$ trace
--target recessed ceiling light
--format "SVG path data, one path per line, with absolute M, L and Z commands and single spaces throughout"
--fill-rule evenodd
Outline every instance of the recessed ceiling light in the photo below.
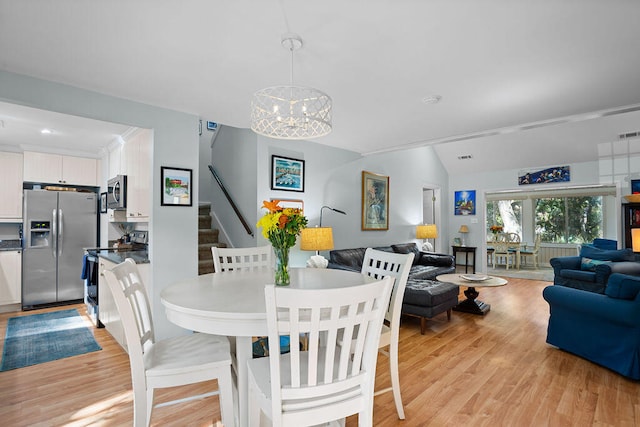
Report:
M 45 128 L 46 129 L 42 129 L 41 132 L 43 134 L 51 134 L 53 133 L 52 130 Z
M 426 104 L 435 104 L 439 102 L 442 98 L 442 96 L 438 95 L 428 95 L 422 99 L 422 102 Z

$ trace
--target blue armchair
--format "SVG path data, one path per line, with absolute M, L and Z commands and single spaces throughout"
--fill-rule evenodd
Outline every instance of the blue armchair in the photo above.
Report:
M 640 262 L 635 262 L 635 256 L 631 249 L 611 250 L 603 250 L 591 245 L 585 245 L 581 247 L 580 256 L 558 257 L 550 259 L 550 263 L 554 270 L 554 284 L 602 294 L 605 292 L 605 287 L 611 274 L 616 273 L 635 275 L 640 275 Z
M 547 334 L 547 343 L 601 365 L 632 379 L 636 380 L 640 379 L 640 277 L 614 273 L 609 278 L 604 294 L 600 294 L 562 286 L 548 286 L 543 291 L 543 297 L 550 305 L 550 315 Z

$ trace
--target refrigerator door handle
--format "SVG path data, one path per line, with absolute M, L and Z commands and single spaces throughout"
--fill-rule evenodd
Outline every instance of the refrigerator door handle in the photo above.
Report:
M 57 223 L 57 209 L 53 209 L 52 214 L 52 223 L 51 244 L 53 256 L 55 258 L 57 258 L 57 228 L 58 230 Z
M 58 244 L 58 256 L 62 256 L 63 252 L 63 235 L 64 237 L 63 228 L 63 224 L 64 222 L 63 217 L 63 213 L 62 209 L 58 209 L 59 215 L 59 223 Z

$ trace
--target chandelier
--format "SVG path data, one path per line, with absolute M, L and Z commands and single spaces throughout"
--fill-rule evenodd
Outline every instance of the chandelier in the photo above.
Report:
M 331 116 L 331 98 L 325 93 L 313 88 L 296 86 L 293 85 L 293 52 L 303 46 L 301 36 L 291 33 L 287 33 L 282 36 L 282 46 L 291 51 L 291 77 L 289 86 L 275 86 L 262 89 L 254 93 L 251 105 L 251 129 L 258 134 L 277 139 L 288 139 L 295 140 L 317 138 L 328 134 L 332 131 Z

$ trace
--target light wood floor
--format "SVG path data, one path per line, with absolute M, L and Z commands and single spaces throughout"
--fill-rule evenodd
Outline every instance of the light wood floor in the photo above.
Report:
M 375 398 L 374 426 L 635 426 L 640 425 L 640 383 L 628 380 L 606 369 L 551 347 L 545 343 L 549 307 L 540 295 L 547 282 L 510 278 L 507 287 L 480 289 L 480 299 L 491 304 L 491 310 L 485 317 L 454 312 L 449 323 L 444 314 L 430 321 L 425 335 L 420 335 L 418 320 L 406 319 L 401 329 L 400 370 L 406 421 L 397 420 L 391 392 Z M 92 329 L 102 351 L 0 373 L 0 426 L 130 426 L 133 412 L 128 357 L 103 329 Z M 217 396 L 203 400 L 154 410 L 152 426 L 213 426 L 219 418 Z M 378 387 L 389 385 L 387 359 L 380 356 L 377 374 Z M 184 388 L 158 392 L 156 401 L 170 400 L 183 396 Z M 0 336 L 4 337 L 8 318 L 17 313 L 0 314 Z M 350 416 L 346 426 L 357 426 L 357 418 Z M 189 387 L 201 391 L 207 387 Z

